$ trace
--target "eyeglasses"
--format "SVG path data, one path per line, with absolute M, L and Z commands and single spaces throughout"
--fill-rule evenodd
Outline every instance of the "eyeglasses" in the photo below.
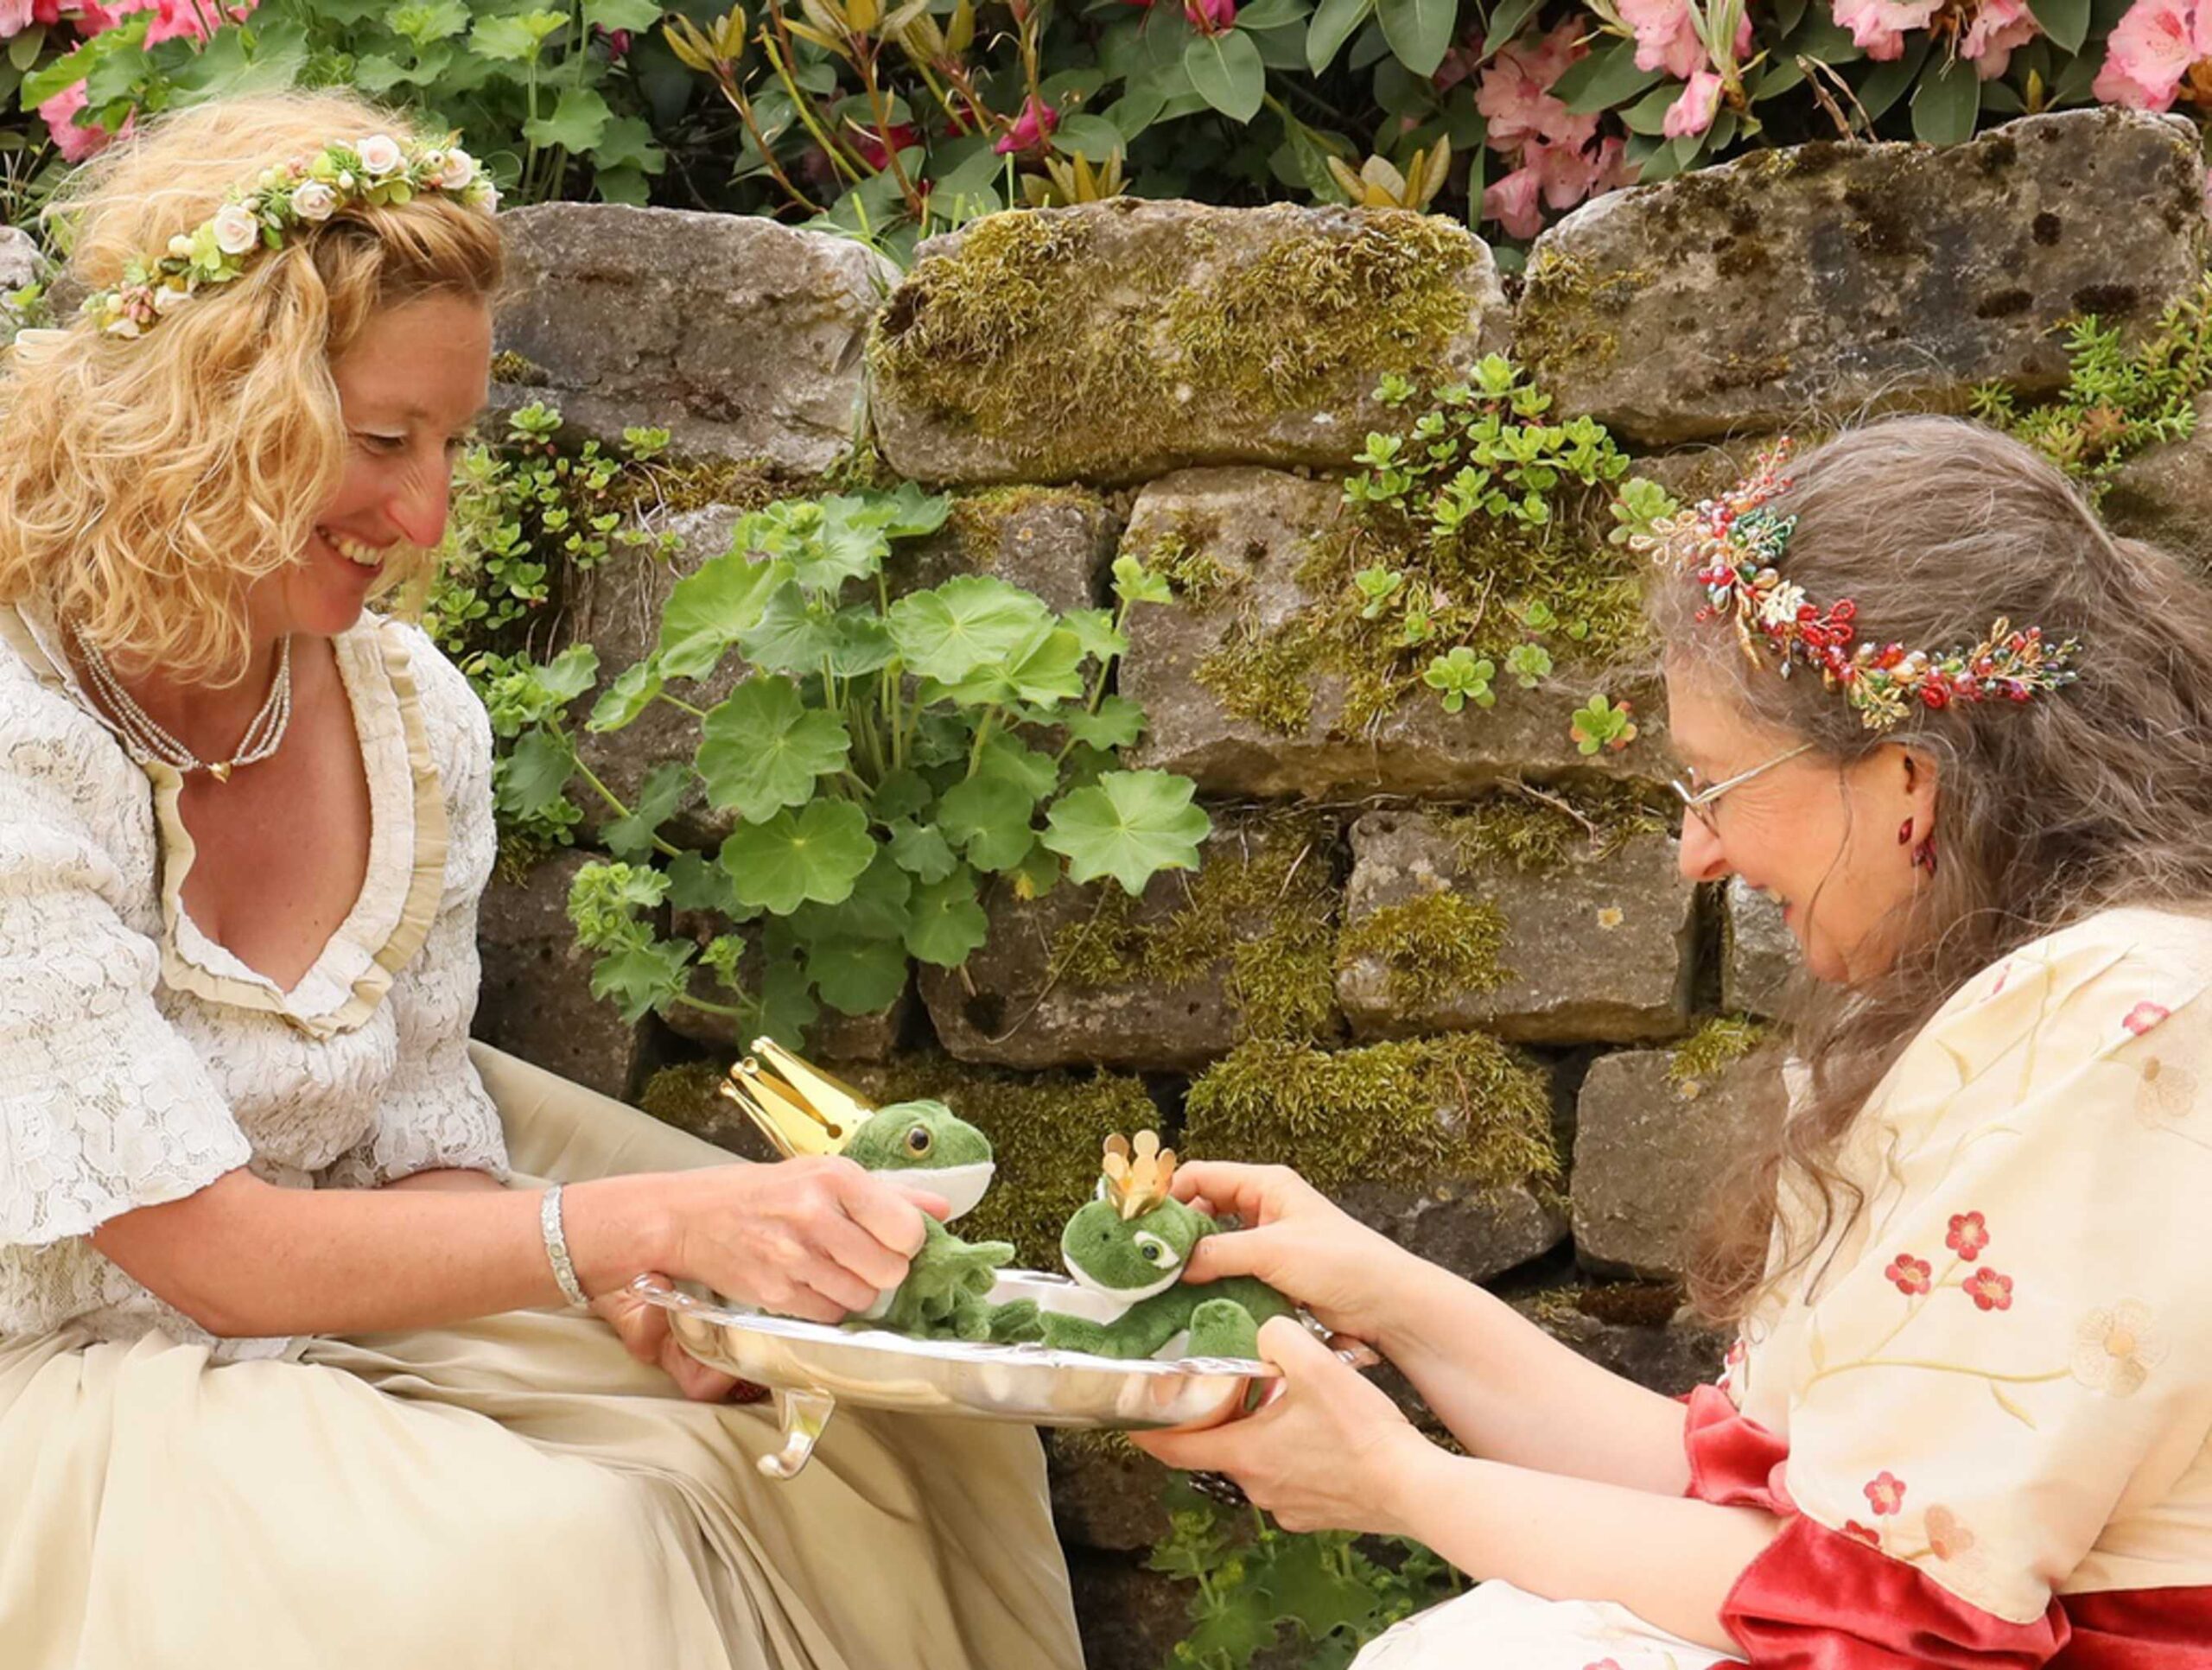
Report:
M 1726 793 L 1784 763 L 1811 751 L 1815 745 L 1808 740 L 1714 785 L 1698 787 L 1694 770 L 1689 772 L 1689 783 L 1679 778 L 1670 780 L 1669 786 L 1681 802 L 1686 811 L 1695 816 L 1708 832 L 1717 835 L 1719 831 L 1712 807 Z

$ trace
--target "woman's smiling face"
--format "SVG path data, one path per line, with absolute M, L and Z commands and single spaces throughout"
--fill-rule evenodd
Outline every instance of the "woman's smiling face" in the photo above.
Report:
M 1826 982 L 1853 982 L 1879 974 L 1894 960 L 1898 929 L 1919 883 L 1912 856 L 1936 815 L 1935 773 L 1931 763 L 1892 743 L 1847 765 L 1813 751 L 1783 759 L 1803 740 L 1744 713 L 1725 681 L 1686 663 L 1670 663 L 1667 670 L 1669 733 L 1692 788 L 1713 784 L 1768 766 L 1705 805 L 1709 822 L 1686 814 L 1678 863 L 1684 878 L 1702 883 L 1736 875 L 1778 900 L 1811 975 Z

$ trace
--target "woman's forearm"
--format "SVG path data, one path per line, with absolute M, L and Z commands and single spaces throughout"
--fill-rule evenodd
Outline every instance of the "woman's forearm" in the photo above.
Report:
M 1682 1405 L 1594 1364 L 1550 1337 L 1496 1297 L 1433 1265 L 1409 1262 L 1411 1267 L 1374 1343 L 1406 1376 L 1449 1429 L 1472 1453 L 1513 1466 L 1605 1483 L 1664 1497 L 1679 1497 L 1688 1484 Z
M 432 1173 L 411 1187 L 308 1191 L 274 1187 L 241 1169 L 180 1200 L 121 1214 L 93 1232 L 92 1243 L 147 1287 L 219 1337 L 350 1333 L 442 1325 L 484 1315 L 563 1302 L 539 1228 L 540 1192 L 458 1182 L 470 1173 Z M 568 1239 L 584 1290 L 595 1295 L 665 1262 L 670 1235 L 652 1178 L 615 1178 L 575 1184 L 564 1195 Z
M 1476 1579 L 1500 1578 L 1545 1598 L 1612 1601 L 1661 1629 L 1730 1654 L 1743 1651 L 1720 1625 L 1721 1607 L 1745 1569 L 1769 1546 L 1782 1528 L 1779 1519 L 1758 1508 L 1729 1508 L 1445 1453 L 1418 1439 L 1402 1445 L 1382 1486 L 1392 1505 L 1392 1528 L 1421 1542 Z

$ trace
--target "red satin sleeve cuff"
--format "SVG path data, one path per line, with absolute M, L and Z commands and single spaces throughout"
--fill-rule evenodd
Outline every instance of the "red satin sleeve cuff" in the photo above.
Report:
M 1688 1394 L 1685 1443 L 1691 1476 L 1687 1495 L 1718 1505 L 1757 1507 L 1783 1516 L 1796 1512 L 1784 1483 L 1787 1443 L 1762 1426 L 1744 1417 L 1719 1387 L 1702 1384 Z

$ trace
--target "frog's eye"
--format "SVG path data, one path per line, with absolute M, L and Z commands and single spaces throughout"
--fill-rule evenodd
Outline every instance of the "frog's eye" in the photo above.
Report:
M 1180 1262 L 1180 1256 L 1171 1245 L 1160 1237 L 1149 1232 L 1139 1231 L 1134 1238 L 1134 1243 L 1141 1257 L 1155 1268 L 1165 1270 L 1175 1268 Z
M 932 1133 L 925 1125 L 918 1124 L 910 1127 L 906 1133 L 905 1141 L 906 1149 L 910 1155 L 918 1158 L 926 1157 L 931 1152 L 933 1146 Z

